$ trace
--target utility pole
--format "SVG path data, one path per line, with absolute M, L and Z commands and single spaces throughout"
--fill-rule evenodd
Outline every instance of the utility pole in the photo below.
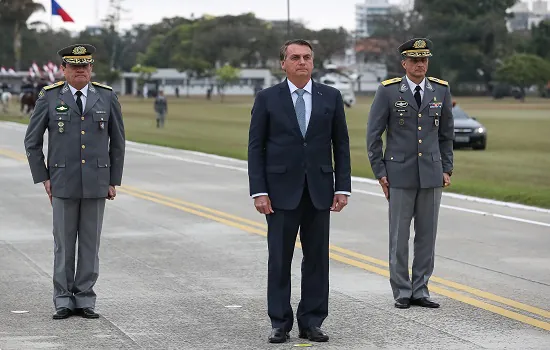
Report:
M 290 39 L 290 31 L 291 33 L 290 24 L 290 0 L 287 0 L 287 36 L 288 38 L 286 39 Z

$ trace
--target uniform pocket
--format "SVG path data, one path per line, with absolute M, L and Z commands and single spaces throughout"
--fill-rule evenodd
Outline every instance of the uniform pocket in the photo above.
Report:
M 387 151 L 384 156 L 384 160 L 388 161 L 399 162 L 404 162 L 404 158 L 405 158 L 403 153 Z

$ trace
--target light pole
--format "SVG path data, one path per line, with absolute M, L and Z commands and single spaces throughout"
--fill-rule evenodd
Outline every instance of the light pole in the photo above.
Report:
M 289 40 L 290 38 L 290 0 L 287 0 L 287 36 Z

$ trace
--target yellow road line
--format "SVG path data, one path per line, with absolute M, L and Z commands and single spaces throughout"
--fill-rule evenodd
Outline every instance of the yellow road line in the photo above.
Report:
M 142 190 L 128 186 L 123 186 L 119 191 L 136 197 L 180 210 L 202 217 L 219 222 L 228 226 L 234 227 L 250 233 L 258 234 L 263 236 L 267 235 L 265 231 L 267 225 L 193 203 L 182 201 L 178 199 L 164 196 L 159 194 Z M 453 292 L 441 287 L 432 285 L 431 290 L 436 293 L 465 303 L 545 330 L 550 331 L 550 323 L 542 321 L 457 293 Z M 490 300 L 548 318 L 550 318 L 550 312 L 509 299 L 437 277 L 432 275 L 431 281 Z M 384 276 L 389 277 L 389 270 L 380 268 L 334 253 L 330 253 L 330 257 L 334 260 Z M 329 249 L 382 266 L 387 267 L 387 262 L 339 247 L 331 245 Z M 19 153 L 4 149 L 0 149 L 0 154 L 17 160 L 26 161 L 25 157 Z M 234 221 L 240 221 L 248 225 L 241 224 Z M 296 242 L 296 246 L 300 247 L 300 243 Z M 261 227 L 262 230 L 251 226 Z M 204 211 L 212 213 L 207 215 Z
M 430 289 L 435 293 L 445 296 L 450 298 L 500 315 L 535 327 L 550 331 L 550 323 L 546 322 L 505 309 L 501 307 L 460 294 L 441 287 L 432 285 Z M 170 207 L 219 222 L 229 226 L 237 228 L 247 232 L 266 236 L 266 231 L 210 214 L 169 201 L 144 194 L 137 191 L 130 190 L 125 187 L 118 190 L 132 196 Z M 387 277 L 389 276 L 388 270 L 374 266 L 334 253 L 329 253 L 330 258 L 348 265 L 356 267 Z M 298 242 L 296 245 L 301 246 Z
M 550 318 L 550 312 L 539 308 L 484 291 L 432 275 L 430 281 L 474 295 L 492 301 L 547 318 Z M 125 185 L 124 188 L 150 196 L 191 207 L 223 217 L 245 223 L 260 228 L 266 229 L 268 225 L 210 208 L 197 204 L 184 201 L 152 192 Z M 340 253 L 387 268 L 389 266 L 388 262 L 333 245 L 330 245 L 329 248 L 334 251 Z
M 22 154 L 18 152 L 13 151 L 6 149 L 0 149 L 0 155 L 3 155 L 10 158 L 22 161 L 27 161 L 27 158 Z

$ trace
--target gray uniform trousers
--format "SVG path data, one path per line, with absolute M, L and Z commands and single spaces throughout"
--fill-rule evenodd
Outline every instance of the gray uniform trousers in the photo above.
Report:
M 390 283 L 393 293 L 394 299 L 405 298 L 411 298 L 415 299 L 429 297 L 428 281 L 432 274 L 434 267 L 434 254 L 439 211 L 442 194 L 442 187 L 430 188 L 390 188 L 389 205 L 389 257 Z M 408 264 L 409 260 L 409 248 L 410 226 L 413 217 L 415 234 L 414 243 L 414 257 L 412 267 L 412 284 L 409 278 Z
M 99 256 L 98 256 L 105 204 L 105 198 L 62 199 L 57 197 L 52 197 L 53 213 L 54 259 L 54 267 L 53 282 L 54 286 L 53 301 L 56 309 L 65 308 L 69 309 L 95 307 L 96 295 L 93 289 L 99 275 Z M 75 275 L 75 257 L 77 236 L 78 238 L 78 260 Z

